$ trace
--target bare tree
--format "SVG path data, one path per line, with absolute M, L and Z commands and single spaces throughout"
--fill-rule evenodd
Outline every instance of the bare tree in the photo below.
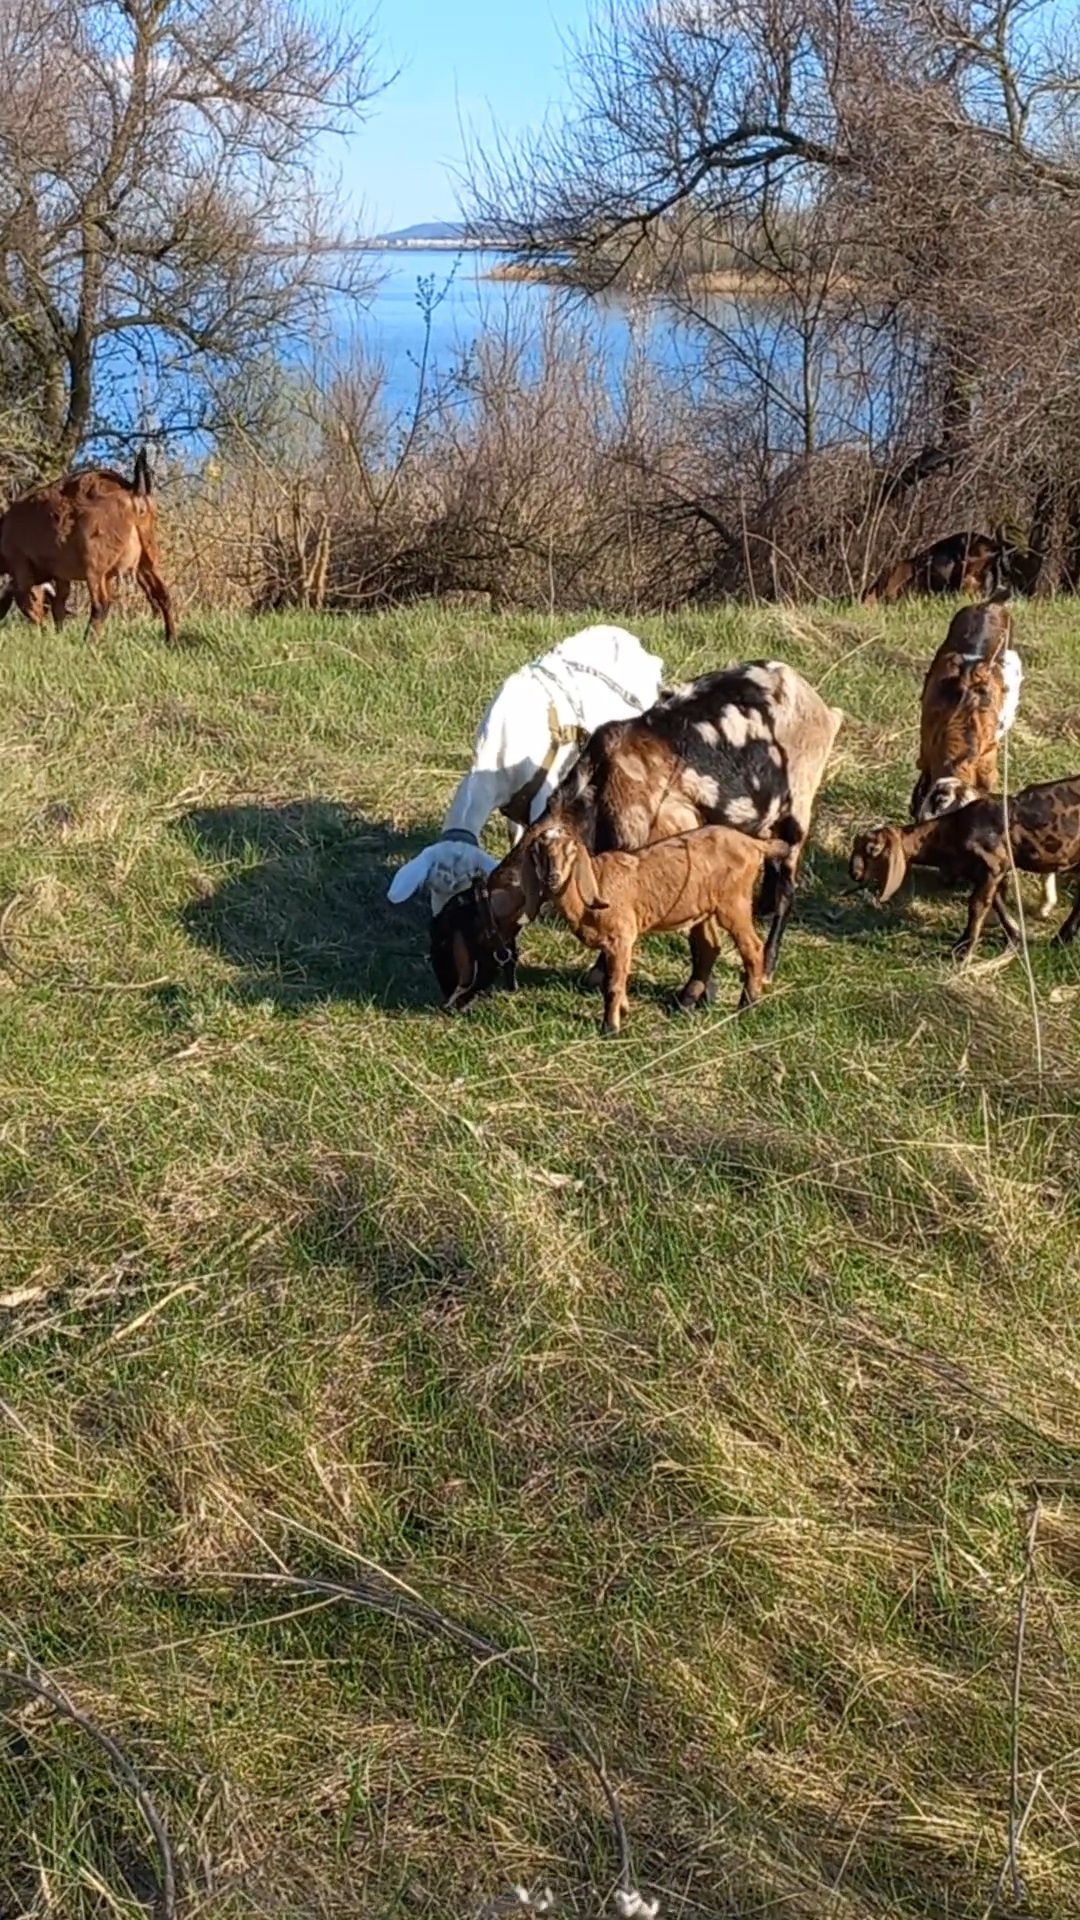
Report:
M 1080 288 L 1080 40 L 1062 12 L 1035 0 L 640 0 L 609 10 L 576 49 L 574 107 L 526 145 L 475 153 L 470 195 L 475 222 L 499 227 L 540 271 L 553 267 L 586 288 L 650 279 L 702 334 L 706 372 L 731 405 L 741 395 L 744 479 L 739 509 L 773 546 L 774 493 L 788 489 L 794 468 L 811 485 L 814 457 L 862 452 L 863 500 L 844 487 L 844 541 L 861 526 L 866 544 L 897 537 L 900 516 L 919 534 L 917 499 L 931 519 L 946 511 L 1025 518 L 1032 543 L 1080 549 L 1079 372 L 1074 344 Z M 722 255 L 734 264 L 734 286 L 726 283 L 708 268 Z M 832 560 L 813 579 L 840 583 Z
M 110 377 L 121 376 L 127 404 L 137 376 L 153 408 L 181 393 L 188 426 L 205 419 L 215 385 L 272 342 L 280 349 L 310 325 L 330 294 L 356 292 L 362 267 L 346 236 L 330 223 L 317 169 L 320 136 L 354 126 L 374 87 L 369 27 L 333 27 L 304 12 L 299 0 L 30 0 L 4 0 L 0 25 L 0 327 L 34 371 L 43 464 L 66 464 L 89 435 L 123 424 L 123 412 L 102 418 Z

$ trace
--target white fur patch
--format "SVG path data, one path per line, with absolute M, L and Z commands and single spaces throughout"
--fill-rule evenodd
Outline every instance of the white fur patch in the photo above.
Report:
M 450 898 L 470 885 L 476 875 L 490 873 L 498 864 L 497 859 L 483 849 L 461 842 L 440 842 L 423 850 L 395 874 L 388 889 L 387 898 L 394 904 L 401 904 L 427 885 L 432 915 L 437 914 Z
M 1020 656 L 1012 649 L 1006 649 L 1002 657 L 1003 700 L 998 720 L 996 737 L 999 741 L 1011 728 L 1017 716 L 1023 672 Z
M 713 810 L 717 807 L 719 800 L 719 783 L 714 777 L 698 773 L 687 767 L 682 774 L 681 784 L 684 792 L 689 799 L 702 808 Z
M 729 705 L 722 710 L 720 718 L 720 730 L 727 741 L 734 747 L 738 748 L 744 746 L 748 737 L 748 716 L 739 706 Z
M 744 796 L 739 796 L 726 803 L 723 810 L 725 820 L 732 826 L 740 828 L 757 824 L 760 816 L 753 800 Z
M 709 721 L 695 722 L 695 730 L 705 745 L 712 747 L 718 746 L 720 736 L 715 725 Z

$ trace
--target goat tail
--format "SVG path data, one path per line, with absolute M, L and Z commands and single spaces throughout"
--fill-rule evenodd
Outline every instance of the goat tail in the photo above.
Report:
M 782 843 L 782 852 L 784 856 L 800 844 L 804 837 L 804 830 L 794 813 L 788 812 L 780 817 L 775 823 L 773 829 L 774 842 Z M 782 857 L 781 853 L 770 853 L 769 857 Z
M 149 497 L 152 491 L 152 479 L 148 459 L 145 448 L 140 448 L 135 459 L 133 481 L 133 491 L 136 496 Z

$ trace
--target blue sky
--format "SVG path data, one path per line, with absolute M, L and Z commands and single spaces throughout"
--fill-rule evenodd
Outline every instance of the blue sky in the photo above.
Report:
M 365 129 L 335 155 L 350 202 L 363 208 L 366 224 L 376 231 L 456 215 L 452 168 L 462 159 L 461 123 L 484 135 L 495 121 L 510 134 L 540 123 L 547 108 L 565 98 L 565 36 L 585 26 L 588 0 L 383 0 L 376 24 L 384 71 L 401 70 L 391 89 L 380 98 Z M 357 0 L 357 13 L 367 12 Z

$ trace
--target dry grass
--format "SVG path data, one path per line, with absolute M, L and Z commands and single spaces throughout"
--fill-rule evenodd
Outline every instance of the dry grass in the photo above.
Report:
M 808 670 L 850 714 L 827 786 L 809 878 L 775 991 L 753 1017 L 733 1021 L 734 972 L 714 1016 L 678 1024 L 664 1006 L 683 964 L 676 940 L 646 942 L 625 1039 L 602 1044 L 568 934 L 550 927 L 529 936 L 524 990 L 448 1023 L 433 1010 L 421 916 L 385 904 L 387 875 L 438 819 L 492 685 L 550 637 L 546 621 L 425 613 L 368 621 L 195 621 L 171 655 L 146 623 L 112 627 L 98 649 L 12 627 L 4 633 L 0 1151 L 0 1603 L 5 1647 L 40 1664 L 125 1745 L 169 1820 L 188 1916 L 467 1916 L 518 1880 L 553 1885 L 565 1913 L 607 1911 L 614 1859 L 602 1798 L 568 1745 L 514 1678 L 362 1610 L 288 1595 L 244 1575 L 344 1576 L 370 1560 L 536 1657 L 551 1688 L 594 1719 L 623 1796 L 641 1883 L 671 1916 L 784 1915 L 786 1920 L 983 1920 L 1006 1848 L 1012 1645 L 1027 1516 L 1036 1488 L 1044 1509 L 1023 1668 L 1020 1791 L 1043 1775 L 1021 1853 L 1032 1916 L 1080 1915 L 1078 1350 L 1075 1330 L 1080 960 L 1032 941 L 1048 1071 L 1038 1081 L 1021 970 L 957 975 L 946 951 L 963 909 L 927 881 L 884 913 L 848 890 L 842 862 L 852 826 L 900 809 L 910 785 L 918 676 L 945 614 L 912 607 L 882 616 L 727 612 L 644 621 L 642 632 L 680 675 L 747 654 L 779 653 Z M 0 1729 L 0 1913 L 90 1916 L 146 1911 L 153 1852 L 126 1797 L 79 1734 L 13 1702 Z M 1020 611 L 1028 678 L 1012 763 L 1021 779 L 1074 767 L 1080 660 L 1068 608 Z

